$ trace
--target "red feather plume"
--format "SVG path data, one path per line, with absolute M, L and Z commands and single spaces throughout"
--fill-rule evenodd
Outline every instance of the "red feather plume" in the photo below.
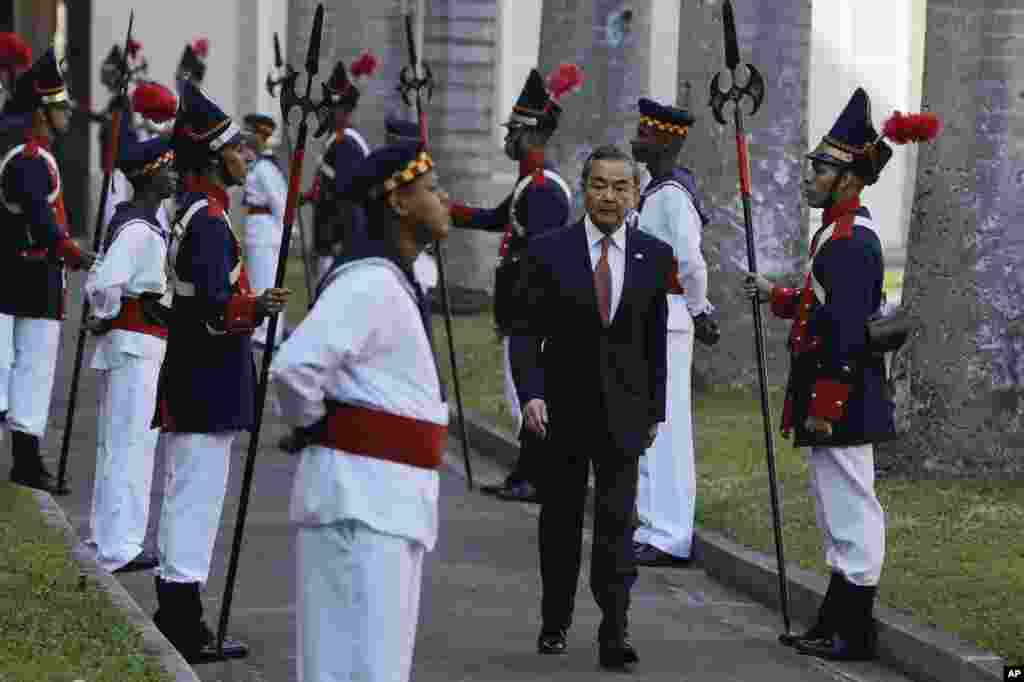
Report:
M 142 48 L 142 44 L 134 39 L 129 39 L 127 46 L 127 51 L 129 55 L 133 58 L 135 58 Z
M 896 110 L 891 117 L 883 123 L 883 136 L 895 143 L 901 145 L 910 142 L 931 142 L 941 133 L 943 126 L 941 119 L 935 114 L 930 112 L 915 114 L 904 114 Z
M 145 118 L 161 124 L 174 118 L 177 112 L 177 99 L 174 93 L 164 86 L 158 83 L 149 81 L 142 81 L 136 87 L 132 96 L 132 102 L 133 110 Z
M 548 77 L 547 88 L 552 99 L 556 102 L 566 95 L 579 89 L 583 85 L 585 78 L 584 72 L 578 65 L 570 63 L 563 63 Z
M 32 62 L 32 49 L 19 35 L 9 32 L 4 33 L 0 33 L 0 66 L 9 68 L 20 69 L 28 68 Z
M 356 60 L 352 65 L 350 71 L 354 79 L 372 76 L 378 66 L 378 58 L 370 52 L 368 50 Z
M 194 41 L 192 45 L 193 52 L 199 57 L 206 58 L 209 50 L 209 41 L 205 38 L 201 38 Z

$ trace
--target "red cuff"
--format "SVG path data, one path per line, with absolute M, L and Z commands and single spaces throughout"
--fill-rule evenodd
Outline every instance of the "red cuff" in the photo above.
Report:
M 450 204 L 450 215 L 452 220 L 455 225 L 460 226 L 467 224 L 471 221 L 475 211 L 471 208 L 461 203 L 455 202 Z
M 226 308 L 224 319 L 225 331 L 230 334 L 244 334 L 253 332 L 262 320 L 262 315 L 257 315 L 257 299 L 253 296 L 235 294 L 229 301 Z
M 679 260 L 674 258 L 669 278 L 668 287 L 668 292 L 672 294 L 682 295 L 686 292 L 680 281 L 679 270 Z
M 543 148 L 529 150 L 524 158 L 520 162 L 520 166 L 519 171 L 520 177 L 524 177 L 528 175 L 539 173 L 543 176 L 545 158 L 545 154 Z
M 70 237 L 65 237 L 56 243 L 55 250 L 57 257 L 62 259 L 71 267 L 76 270 L 82 268 L 82 255 L 80 247 Z
M 821 418 L 831 422 L 836 422 L 841 420 L 844 414 L 846 405 L 851 389 L 851 385 L 837 382 L 833 380 L 821 379 L 815 382 L 811 397 L 812 398 L 809 409 L 809 416 Z
M 795 314 L 796 303 L 800 295 L 800 290 L 786 287 L 775 286 L 771 293 L 771 307 L 773 314 L 780 318 L 791 319 Z

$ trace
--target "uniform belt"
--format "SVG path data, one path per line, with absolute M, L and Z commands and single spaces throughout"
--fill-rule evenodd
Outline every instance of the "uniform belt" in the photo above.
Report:
M 260 206 L 248 205 L 247 208 L 248 215 L 272 215 L 273 213 L 272 209 L 267 206 Z
M 427 469 L 437 469 L 440 465 L 447 435 L 447 427 L 418 419 L 400 416 L 382 411 L 337 403 L 328 403 L 328 411 L 322 429 L 318 429 L 314 442 L 323 446 L 350 453 Z
M 119 314 L 111 323 L 111 329 L 117 329 L 141 333 L 164 339 L 167 339 L 168 332 L 166 327 L 150 322 L 143 313 L 141 302 L 138 298 L 124 298 L 121 302 L 121 308 Z

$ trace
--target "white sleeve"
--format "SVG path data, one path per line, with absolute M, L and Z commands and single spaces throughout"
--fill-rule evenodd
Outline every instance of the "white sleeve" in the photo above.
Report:
M 94 315 L 101 319 L 114 319 L 120 311 L 122 297 L 128 292 L 129 284 L 143 291 L 151 291 L 162 294 L 165 287 L 163 250 L 157 241 L 161 238 L 142 223 L 125 225 L 102 258 L 89 272 L 85 285 L 85 291 Z
M 108 193 L 103 216 L 103 225 L 105 229 L 108 227 L 113 216 L 116 208 L 119 204 L 132 199 L 134 193 L 131 185 L 122 171 L 118 169 L 114 169 L 111 177 L 112 181 L 112 185 Z
M 649 198 L 648 202 L 654 201 L 655 219 L 650 222 L 652 226 L 659 226 L 652 233 L 672 246 L 675 257 L 679 264 L 680 281 L 685 291 L 684 295 L 691 317 L 714 310 L 707 298 L 707 267 L 700 248 L 702 223 L 690 196 L 684 189 L 666 188 L 658 191 Z
M 326 381 L 342 368 L 356 363 L 366 354 L 371 353 L 388 325 L 387 311 L 395 309 L 390 293 L 394 286 L 394 276 L 384 268 L 367 266 L 339 276 L 320 296 L 313 308 L 275 354 L 270 370 L 270 381 L 275 390 L 284 419 L 291 424 L 303 427 L 312 425 L 325 414 Z
M 288 188 L 283 174 L 278 167 L 271 162 L 267 161 L 262 175 L 264 183 L 264 190 L 269 202 L 272 212 L 277 219 L 283 221 L 286 205 Z

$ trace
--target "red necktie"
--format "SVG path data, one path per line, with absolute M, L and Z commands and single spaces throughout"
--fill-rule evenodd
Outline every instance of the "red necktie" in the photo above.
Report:
M 606 327 L 610 325 L 612 279 L 608 259 L 608 248 L 610 240 L 610 236 L 604 236 L 601 240 L 601 255 L 594 274 L 596 290 L 601 318 L 603 323 Z

